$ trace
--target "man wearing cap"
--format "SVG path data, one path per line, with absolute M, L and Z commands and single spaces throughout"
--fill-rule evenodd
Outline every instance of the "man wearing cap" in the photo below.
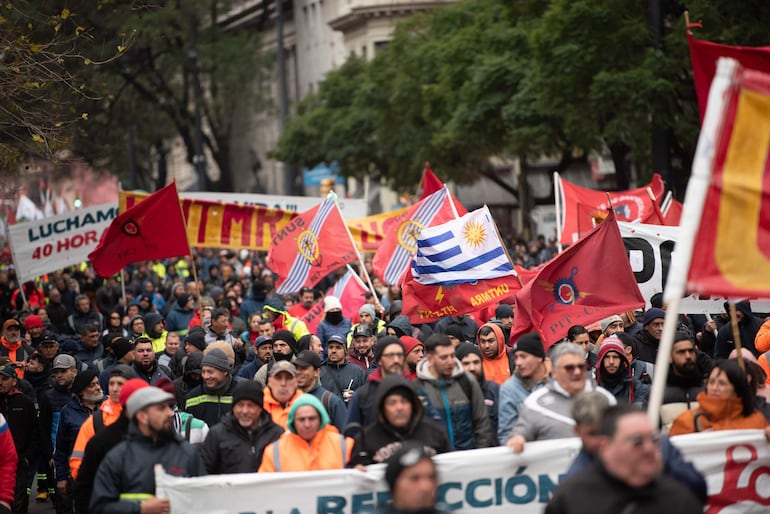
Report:
M 416 371 L 418 363 L 424 358 L 424 345 L 420 340 L 412 336 L 404 335 L 399 338 L 403 344 L 405 349 L 405 374 L 409 380 L 416 380 Z
M 272 343 L 272 360 L 259 368 L 254 376 L 254 380 L 260 384 L 266 384 L 268 379 L 268 372 L 270 364 L 277 361 L 286 360 L 292 362 L 296 359 L 297 349 L 297 342 L 292 333 L 287 330 L 279 330 L 273 334 Z
M 373 335 L 375 337 L 385 330 L 386 323 L 381 319 L 377 317 L 377 313 L 373 304 L 369 303 L 364 303 L 359 309 L 359 323 L 351 327 L 353 331 L 357 326 L 364 325 L 368 325 Z
M 499 323 L 502 329 L 506 346 L 511 345 L 510 338 L 511 331 L 514 319 L 514 314 L 512 306 L 508 304 L 499 304 L 495 310 L 495 318 Z
M 34 402 L 17 388 L 17 379 L 15 367 L 9 363 L 0 367 L 0 413 L 7 420 L 16 450 L 17 459 L 13 507 L 12 512 L 26 512 L 29 498 L 27 487 L 30 466 L 35 460 L 40 436 L 38 430 L 37 416 Z
M 354 327 L 352 333 L 352 347 L 347 357 L 347 361 L 359 367 L 366 373 L 371 373 L 377 366 L 373 351 L 375 340 L 370 326 L 366 324 L 359 324 Z
M 505 339 L 501 325 L 495 322 L 487 322 L 478 331 L 476 335 L 476 341 L 482 356 L 482 362 L 485 376 L 487 379 L 500 384 L 504 383 L 511 375 L 512 371 L 515 367 L 512 356 L 509 354 Z
M 224 351 L 218 348 L 212 348 L 205 353 L 201 363 L 201 369 L 202 383 L 188 393 L 185 403 L 185 410 L 197 418 L 204 421 L 207 425 L 212 426 L 220 422 L 231 409 L 233 391 L 237 383 L 232 374 L 232 368 L 227 355 Z
M 346 336 L 351 329 L 351 321 L 343 316 L 341 303 L 337 297 L 329 295 L 324 298 L 324 318 L 320 323 L 316 331 L 316 335 L 320 338 L 324 351 L 324 355 L 326 355 L 328 341 L 331 336 L 336 335 Z
M 642 322 L 643 330 L 634 336 L 635 340 L 633 350 L 634 358 L 643 361 L 652 363 L 656 362 L 658 348 L 662 334 L 665 317 L 665 311 L 658 308 L 650 308 L 645 313 Z
M 605 338 L 600 348 L 596 370 L 596 376 L 597 384 L 611 393 L 619 403 L 637 404 L 641 405 L 646 402 L 649 391 L 649 385 L 645 384 L 635 375 L 626 355 L 623 343 L 614 334 Z
M 89 297 L 83 293 L 75 297 L 75 312 L 68 317 L 68 324 L 73 334 L 81 334 L 81 328 L 85 325 L 91 325 L 97 327 L 98 332 L 103 325 L 103 316 L 98 312 L 92 309 Z
M 138 378 L 142 378 L 150 384 L 153 384 L 162 378 L 171 378 L 171 372 L 167 368 L 159 366 L 156 361 L 151 339 L 143 336 L 135 339 L 133 351 L 134 355 L 133 368 Z
M 323 386 L 341 398 L 347 404 L 352 396 L 353 392 L 366 383 L 366 374 L 360 367 L 350 363 L 346 359 L 347 355 L 346 340 L 345 336 L 335 335 L 329 338 L 327 349 L 327 359 L 322 364 L 322 372 L 320 377 L 320 381 Z
M 115 512 L 140 512 L 144 514 L 170 514 L 170 500 L 154 496 L 156 489 L 153 464 L 158 463 L 162 465 L 165 472 L 175 476 L 190 477 L 206 475 L 205 466 L 197 451 L 174 431 L 173 422 L 174 412 L 171 406 L 174 396 L 156 387 L 150 386 L 133 392 L 126 402 L 125 409 L 130 419 L 126 440 L 120 443 L 109 451 L 97 471 L 90 503 L 90 514 L 103 514 Z
M 423 404 L 412 383 L 402 376 L 396 375 L 389 375 L 382 380 L 377 393 L 377 420 L 363 429 L 356 437 L 349 467 L 385 462 L 391 455 L 409 441 L 420 441 L 431 454 L 450 452 L 452 448 L 447 433 L 439 423 L 427 417 Z
M 382 336 L 375 346 L 373 359 L 377 367 L 367 377 L 367 382 L 354 392 L 348 406 L 348 413 L 346 421 L 346 426 L 350 424 L 358 424 L 362 427 L 366 427 L 369 423 L 374 423 L 377 419 L 376 405 L 377 389 L 382 379 L 389 375 L 403 375 L 405 366 L 405 349 L 403 343 L 397 338 L 393 336 Z M 346 431 L 354 435 L 353 431 Z M 431 415 L 436 412 L 432 410 Z
M 501 385 L 498 412 L 498 424 L 497 437 L 499 445 L 505 445 L 509 438 L 514 425 L 518 417 L 521 405 L 531 393 L 547 384 L 548 372 L 542 340 L 537 332 L 531 332 L 520 337 L 512 349 L 515 363 L 515 370 L 513 375 Z
M 103 390 L 108 390 L 108 384 L 112 368 L 118 365 L 132 366 L 135 360 L 134 345 L 126 338 L 120 337 L 112 341 L 111 346 L 115 364 L 104 369 L 99 375 L 99 380 Z
M 329 416 L 320 401 L 315 396 L 308 394 L 301 394 L 292 405 L 287 416 L 287 431 L 278 440 L 265 448 L 259 472 L 287 472 L 343 469 L 349 460 L 353 445 L 353 440 L 342 435 L 330 423 Z
M 377 509 L 374 514 L 443 514 L 444 511 L 437 509 L 437 503 L 439 480 L 436 466 L 432 459 L 432 455 L 423 445 L 416 442 L 409 442 L 393 454 L 388 461 L 384 477 L 390 491 L 390 503 Z
M 42 318 L 37 315 L 33 314 L 26 317 L 24 321 L 24 326 L 29 338 L 29 344 L 34 349 L 38 349 L 42 341 L 47 339 L 56 338 L 55 334 L 49 331 L 44 329 Z
M 23 379 L 25 371 L 25 363 L 33 353 L 33 349 L 22 340 L 21 335 L 21 325 L 16 319 L 7 319 L 3 325 L 3 333 L 0 339 L 0 357 L 7 357 L 12 363 L 16 363 L 16 372 L 17 378 Z
M 195 316 L 195 300 L 194 296 L 188 293 L 182 293 L 179 298 L 177 303 L 174 307 L 168 314 L 166 318 L 166 329 L 170 332 L 175 332 L 181 336 L 187 333 L 190 322 Z
M 202 328 L 198 327 L 189 331 L 185 338 L 184 349 L 187 355 L 196 352 L 203 352 L 207 346 L 205 340 L 205 334 Z
M 692 336 L 689 332 L 677 331 L 674 335 L 670 358 L 669 370 L 660 411 L 660 418 L 663 429 L 667 432 L 676 417 L 684 411 L 697 408 L 699 405 L 696 399 L 699 393 L 705 390 L 704 378 L 710 374 L 713 365 L 708 357 L 697 349 Z
M 613 315 L 606 318 L 601 321 L 602 336 L 606 338 L 616 333 L 624 330 L 624 326 L 623 319 L 618 315 Z
M 151 312 L 145 315 L 145 324 L 147 336 L 151 339 L 154 353 L 162 352 L 165 348 L 165 343 L 168 332 L 165 327 L 165 322 L 162 316 L 159 313 Z
M 309 350 L 304 350 L 298 356 L 294 363 L 297 370 L 297 379 L 298 387 L 302 392 L 313 395 L 319 399 L 329 415 L 332 424 L 341 432 L 343 430 L 347 413 L 345 404 L 342 399 L 322 386 L 319 379 L 321 372 L 321 359 L 316 353 Z
M 265 447 L 278 439 L 285 430 L 275 423 L 268 412 L 263 409 L 263 390 L 256 382 L 246 381 L 238 384 L 233 391 L 232 411 L 219 423 L 212 427 L 200 449 L 208 474 L 247 473 L 256 472 L 260 465 Z
M 78 373 L 71 387 L 74 396 L 62 410 L 56 434 L 56 440 L 53 458 L 57 493 L 55 499 L 57 514 L 69 513 L 73 511 L 71 492 L 71 475 L 69 462 L 78 432 L 83 423 L 98 407 L 104 396 L 100 387 L 98 377 L 95 371 L 89 369 Z
M 287 429 L 289 411 L 294 402 L 302 395 L 302 391 L 298 388 L 297 371 L 293 363 L 286 360 L 272 361 L 268 366 L 269 369 L 268 374 L 267 385 L 263 391 L 264 400 L 263 402 L 264 408 L 271 416 L 276 423 L 283 428 Z
M 272 339 L 264 336 L 258 336 L 251 349 L 255 357 L 249 361 L 245 362 L 243 366 L 239 369 L 238 376 L 247 380 L 252 380 L 258 370 L 272 359 L 273 353 L 273 348 Z
M 455 346 L 455 356 L 461 363 L 465 371 L 473 375 L 481 387 L 483 393 L 491 428 L 493 435 L 497 434 L 498 424 L 498 410 L 500 390 L 500 385 L 492 381 L 486 380 L 483 367 L 482 354 L 478 347 L 471 343 L 465 342 Z
M 70 471 L 73 479 L 77 479 L 78 472 L 80 467 L 86 446 L 93 436 L 107 426 L 112 424 L 121 416 L 122 406 L 120 402 L 120 392 L 123 386 L 127 381 L 137 377 L 132 368 L 125 364 L 119 364 L 112 367 L 109 371 L 108 380 L 107 397 L 94 412 L 92 416 L 88 417 L 81 426 L 78 432 L 69 461 Z

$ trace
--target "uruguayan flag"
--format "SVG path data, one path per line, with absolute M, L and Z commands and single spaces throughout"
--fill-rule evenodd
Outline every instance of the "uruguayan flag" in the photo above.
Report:
M 448 285 L 472 282 L 482 279 L 489 279 L 516 274 L 500 239 L 488 208 L 484 207 L 441 225 L 425 228 L 421 231 L 417 244 L 417 252 L 412 262 L 412 273 L 415 280 L 422 284 Z

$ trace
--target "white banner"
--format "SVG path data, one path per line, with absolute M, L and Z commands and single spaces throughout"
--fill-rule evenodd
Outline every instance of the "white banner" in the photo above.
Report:
M 383 480 L 384 465 L 374 465 L 366 472 L 348 470 L 293 473 L 221 475 L 195 478 L 177 478 L 166 474 L 156 465 L 157 496 L 171 499 L 171 513 L 204 512 L 208 514 L 366 514 L 388 501 L 387 487 Z M 578 438 L 527 443 L 525 452 L 518 456 L 503 447 L 444 454 L 436 457 L 440 481 L 438 500 L 451 510 L 463 513 L 506 514 L 533 514 L 541 512 L 580 447 Z M 760 430 L 710 432 L 677 437 L 672 440 L 706 477 L 709 490 L 709 512 L 754 514 L 766 513 L 770 504 L 770 446 Z
M 650 307 L 649 300 L 655 293 L 662 292 L 665 287 L 672 256 L 680 231 L 680 227 L 642 224 L 638 223 L 617 222 L 624 242 L 631 266 L 642 294 L 646 302 L 646 308 Z M 718 313 L 724 312 L 724 298 L 713 297 L 705 298 L 699 298 L 693 294 L 682 299 L 679 312 L 691 314 Z M 766 313 L 770 312 L 770 301 L 751 299 L 752 311 Z
M 118 213 L 118 203 L 108 203 L 81 209 L 40 220 L 15 224 L 8 228 L 10 244 L 17 275 L 22 283 L 31 280 L 43 274 L 86 261 L 88 255 L 97 245 L 101 235 Z
M 303 212 L 321 203 L 324 198 L 318 197 L 293 196 L 235 193 L 191 192 L 181 192 L 179 197 L 210 201 L 232 203 L 244 205 L 255 205 L 292 211 Z M 367 203 L 365 199 L 352 199 L 339 197 L 338 202 L 339 206 L 345 220 L 367 217 Z

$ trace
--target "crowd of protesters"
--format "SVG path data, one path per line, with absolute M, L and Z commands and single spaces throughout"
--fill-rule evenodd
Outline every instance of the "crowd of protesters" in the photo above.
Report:
M 632 410 L 607 411 L 617 404 L 632 409 L 647 404 L 665 313 L 658 297 L 646 312 L 620 312 L 588 327 L 573 326 L 564 340 L 546 349 L 537 332 L 510 339 L 515 313 L 507 303 L 477 313 L 448 317 L 433 324 L 413 324 L 401 312 L 400 289 L 373 279 L 376 294 L 366 293 L 352 307 L 325 293 L 346 270 L 291 295 L 276 295 L 273 275 L 256 252 L 207 249 L 189 258 L 134 264 L 119 277 L 101 280 L 86 266 L 60 271 L 18 287 L 12 267 L 0 271 L 0 311 L 3 317 L 0 362 L 0 444 L 9 447 L 6 431 L 12 435 L 14 462 L 0 462 L 0 468 L 16 470 L 0 477 L 0 511 L 26 512 L 31 495 L 38 502 L 54 501 L 57 513 L 135 512 L 130 505 L 139 504 L 143 513 L 168 513 L 168 500 L 155 497 L 152 464 L 160 463 L 174 475 L 302 471 L 364 466 L 387 461 L 409 441 L 417 441 L 428 455 L 500 445 L 521 453 L 531 441 L 581 436 L 584 446 L 572 475 L 593 466 L 634 486 L 620 462 L 607 452 L 619 431 L 643 432 L 644 441 L 630 449 L 651 460 L 642 486 L 659 479 L 664 467 L 676 480 L 672 489 L 699 504 L 707 498 L 704 479 L 657 430 L 674 434 L 737 428 L 769 429 L 770 324 L 753 315 L 749 302 L 738 303 L 743 366 L 734 361 L 734 338 L 725 313 L 714 318 L 682 315 L 671 353 L 660 427 L 647 427 Z M 551 251 L 543 242 L 515 251 L 525 266 L 546 261 Z M 313 334 L 302 319 L 316 302 L 323 302 L 324 319 Z M 350 320 L 343 315 L 343 306 L 356 313 Z M 614 412 L 606 424 L 602 412 Z

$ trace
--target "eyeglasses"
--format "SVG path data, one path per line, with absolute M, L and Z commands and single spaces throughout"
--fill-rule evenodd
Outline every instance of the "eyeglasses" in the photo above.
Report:
M 381 354 L 381 357 L 388 358 L 404 358 L 405 354 L 402 352 L 388 352 L 390 353 L 385 353 Z
M 652 433 L 650 434 L 639 434 L 626 438 L 625 442 L 631 446 L 636 449 L 640 449 L 644 446 L 645 442 L 650 442 L 654 444 L 658 444 L 661 439 L 661 435 L 658 433 Z
M 570 364 L 562 366 L 562 370 L 563 368 L 567 373 L 571 374 L 575 372 L 576 370 L 582 372 L 580 373 L 585 372 L 587 368 L 586 364 Z

